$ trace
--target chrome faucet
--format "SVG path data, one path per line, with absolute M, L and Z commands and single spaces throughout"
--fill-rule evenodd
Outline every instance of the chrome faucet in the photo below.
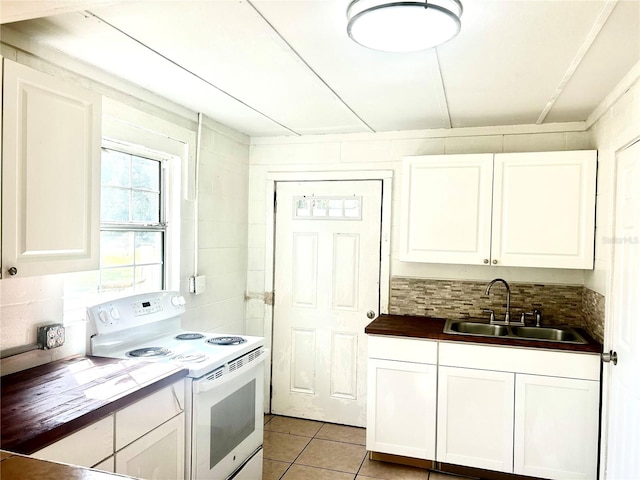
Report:
M 506 306 L 506 311 L 504 321 L 505 324 L 509 324 L 510 320 L 510 288 L 508 284 L 505 280 L 500 278 L 496 278 L 489 283 L 486 289 L 485 295 L 489 295 L 490 291 L 492 287 L 495 283 L 499 282 L 503 283 L 507 291 Z

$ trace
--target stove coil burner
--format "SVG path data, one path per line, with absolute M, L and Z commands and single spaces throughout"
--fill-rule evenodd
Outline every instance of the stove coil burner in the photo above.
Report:
M 241 337 L 237 336 L 222 336 L 220 337 L 214 337 L 207 340 L 207 343 L 214 345 L 221 345 L 225 346 L 232 345 L 237 345 L 245 343 L 247 340 Z
M 134 358 L 142 358 L 163 357 L 167 356 L 171 354 L 170 350 L 164 347 L 146 347 L 142 348 L 133 350 L 126 353 L 126 356 Z
M 205 337 L 205 335 L 198 333 L 183 333 L 178 335 L 174 338 L 177 340 L 196 340 L 201 339 Z
M 208 356 L 202 353 L 187 353 L 183 354 L 179 354 L 171 359 L 180 363 L 187 363 L 185 364 L 194 363 L 200 363 L 207 360 Z

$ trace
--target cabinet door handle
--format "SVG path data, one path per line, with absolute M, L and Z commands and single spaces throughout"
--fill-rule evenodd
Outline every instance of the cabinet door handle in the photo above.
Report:
M 17 268 L 15 267 L 11 267 L 7 269 L 10 276 L 15 276 L 18 272 Z
M 495 258 L 492 262 L 493 265 L 496 265 L 498 262 Z
M 486 259 L 486 257 L 483 261 L 484 264 L 489 264 L 489 259 Z

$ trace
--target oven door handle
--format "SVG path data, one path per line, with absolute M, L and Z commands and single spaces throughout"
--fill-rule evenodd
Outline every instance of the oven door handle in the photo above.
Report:
M 233 380 L 263 362 L 266 358 L 269 351 L 268 349 L 263 349 L 259 357 L 250 362 L 247 363 L 230 373 L 225 372 L 222 376 L 218 377 L 213 376 L 213 378 L 207 377 L 194 382 L 194 387 L 195 393 L 202 393 L 223 385 Z

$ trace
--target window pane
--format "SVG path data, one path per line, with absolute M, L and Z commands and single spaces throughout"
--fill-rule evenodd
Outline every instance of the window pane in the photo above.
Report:
M 127 154 L 111 150 L 103 149 L 101 159 L 101 181 L 102 185 L 129 187 L 130 173 L 130 164 L 131 156 Z
M 134 156 L 132 160 L 132 187 L 134 188 L 150 190 L 156 192 L 160 190 L 160 162 L 158 161 Z
M 140 191 L 132 191 L 132 205 L 133 211 L 132 222 L 148 223 L 159 223 L 160 219 L 159 208 L 159 196 L 157 193 L 153 193 Z
M 354 199 L 350 200 L 345 200 L 345 217 L 360 217 L 360 199 Z
M 135 254 L 135 264 L 142 264 L 155 263 L 157 264 L 162 262 L 163 254 L 162 238 L 163 236 L 162 232 L 136 232 L 135 237 L 136 237 Z
M 305 198 L 297 198 L 296 201 L 296 210 L 295 217 L 306 217 L 310 216 L 310 200 Z
M 129 222 L 129 190 L 119 188 L 107 187 L 103 186 L 101 192 L 101 222 Z
M 342 217 L 343 215 L 343 200 L 330 199 L 329 201 L 328 199 L 329 215 L 331 217 Z
M 132 265 L 134 262 L 134 232 L 123 232 L 101 231 L 101 268 L 105 268 L 115 266 Z
M 124 267 L 120 268 L 106 269 L 101 270 L 101 291 L 133 291 L 133 281 L 134 267 Z
M 323 217 L 327 216 L 328 202 L 327 200 L 321 199 L 317 199 L 313 200 L 313 209 L 312 214 L 314 217 L 319 216 L 319 217 Z
M 135 272 L 135 277 L 136 281 L 135 288 L 136 292 L 141 292 L 156 291 L 163 288 L 163 282 L 162 265 L 148 265 L 150 266 L 136 267 Z

